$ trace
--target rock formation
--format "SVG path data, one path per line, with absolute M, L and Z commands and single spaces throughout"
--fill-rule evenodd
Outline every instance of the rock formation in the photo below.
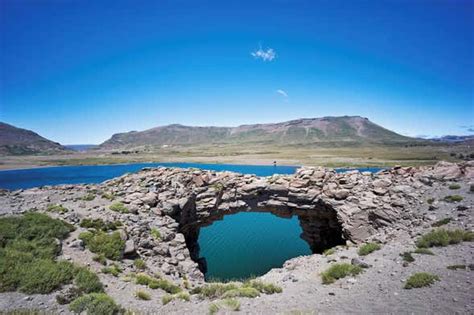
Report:
M 211 224 L 226 215 L 243 211 L 266 211 L 283 217 L 298 216 L 303 232 L 302 236 L 310 245 L 314 253 L 347 242 L 359 243 L 373 237 L 380 239 L 388 237 L 393 230 L 404 230 L 410 233 L 411 228 L 423 222 L 422 215 L 413 210 L 420 205 L 422 192 L 436 182 L 447 180 L 472 180 L 474 172 L 474 161 L 458 164 L 442 162 L 433 167 L 397 167 L 376 173 L 353 171 L 338 174 L 335 170 L 316 167 L 302 167 L 294 175 L 276 175 L 269 177 L 260 177 L 229 172 L 217 172 L 194 169 L 166 168 L 146 168 L 134 174 L 127 174 L 100 184 L 47 186 L 25 190 L 4 191 L 0 194 L 1 214 L 20 213 L 33 208 L 39 211 L 46 211 L 49 204 L 61 204 L 70 211 L 51 214 L 76 224 L 83 218 L 100 218 L 111 221 L 118 220 L 123 223 L 122 236 L 127 241 L 124 255 L 137 255 L 145 259 L 150 269 L 156 272 L 163 273 L 174 279 L 178 279 L 185 275 L 190 281 L 199 282 L 203 280 L 204 263 L 199 269 L 199 248 L 197 241 L 200 227 Z M 121 202 L 129 211 L 124 213 L 111 211 L 109 207 L 114 202 Z M 154 228 L 160 232 L 160 238 L 156 239 L 151 232 Z M 95 199 L 86 201 L 83 196 L 94 193 Z M 115 200 L 111 201 L 109 196 L 114 196 Z

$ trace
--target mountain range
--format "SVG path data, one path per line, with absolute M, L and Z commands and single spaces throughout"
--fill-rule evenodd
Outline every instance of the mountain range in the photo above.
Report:
M 56 142 L 54 142 L 43 137 L 32 131 L 20 128 L 1 122 L 0 123 L 0 155 L 20 155 L 43 154 L 50 154 L 64 152 L 68 151 L 68 149 Z
M 184 146 L 205 145 L 213 144 L 220 145 L 241 145 L 256 146 L 275 145 L 282 146 L 305 145 L 324 146 L 383 145 L 393 145 L 424 141 L 420 139 L 403 136 L 380 126 L 363 117 L 357 116 L 343 116 L 339 117 L 306 118 L 277 123 L 240 125 L 236 127 L 200 127 L 175 124 L 157 127 L 148 130 L 117 133 L 94 149 L 105 151 Z M 15 127 L 5 123 L 0 123 L 0 155 L 49 154 L 68 151 L 69 148 L 44 138 L 32 131 Z
M 384 128 L 370 121 L 369 119 L 357 116 L 344 116 L 340 117 L 330 117 L 299 119 L 278 123 L 243 125 L 236 127 L 194 127 L 175 124 L 153 128 L 148 130 L 114 134 L 110 139 L 101 144 L 98 148 L 108 150 L 122 148 L 134 148 L 146 146 L 167 146 L 212 144 L 260 144 L 265 145 L 269 144 L 288 145 L 300 144 L 331 143 L 387 144 L 400 143 L 410 141 L 417 141 L 417 139 L 406 137 Z

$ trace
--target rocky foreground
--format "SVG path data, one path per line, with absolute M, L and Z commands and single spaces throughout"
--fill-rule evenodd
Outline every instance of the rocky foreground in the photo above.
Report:
M 212 299 L 203 299 L 191 294 L 190 301 L 176 299 L 164 305 L 161 300 L 166 293 L 160 289 L 154 290 L 130 280 L 129 274 L 139 272 L 157 275 L 189 291 L 204 284 L 205 261 L 199 255 L 197 240 L 200 227 L 207 225 L 227 214 L 243 211 L 267 211 L 283 217 L 298 215 L 303 231 L 303 237 L 317 254 L 291 259 L 280 268 L 272 270 L 259 279 L 281 286 L 283 292 L 254 298 L 240 297 L 240 312 L 266 314 L 291 312 L 356 313 L 393 313 L 397 312 L 432 313 L 471 313 L 473 305 L 472 289 L 474 280 L 472 275 L 474 246 L 472 241 L 431 249 L 435 255 L 412 254 L 414 261 L 405 261 L 400 254 L 414 250 L 417 239 L 439 224 L 448 229 L 460 228 L 469 231 L 473 231 L 474 179 L 474 162 L 455 164 L 442 162 L 433 167 L 410 168 L 398 167 L 374 174 L 355 171 L 339 174 L 328 168 L 301 168 L 293 175 L 278 175 L 264 178 L 227 172 L 216 172 L 193 169 L 160 168 L 143 170 L 135 174 L 129 174 L 95 185 L 67 185 L 1 192 L 0 211 L 1 216 L 23 213 L 32 209 L 73 224 L 77 228 L 62 243 L 61 258 L 89 267 L 98 274 L 107 294 L 124 308 L 142 313 L 208 313 Z M 108 267 L 117 266 L 118 274 L 104 273 L 104 262 L 98 260 L 79 235 L 92 229 L 83 225 L 84 219 L 100 219 L 106 222 L 121 222 L 117 230 L 124 244 L 119 259 L 105 259 Z M 50 312 L 69 312 L 67 305 L 58 304 L 55 297 L 69 288 L 51 294 L 31 295 L 16 292 L 0 293 L 0 311 L 22 308 L 41 309 Z M 337 261 L 364 267 L 363 273 L 338 280 L 331 284 L 323 284 L 320 274 Z M 407 290 L 403 288 L 405 280 L 415 272 L 429 272 L 438 276 L 440 280 L 428 287 Z M 381 249 L 361 257 L 356 250 L 364 242 L 377 242 Z M 139 300 L 134 293 L 142 288 L 150 294 L 150 300 Z M 141 258 L 147 267 L 143 271 L 133 262 Z M 446 267 L 459 265 L 455 271 Z M 333 246 L 333 251 L 320 254 Z

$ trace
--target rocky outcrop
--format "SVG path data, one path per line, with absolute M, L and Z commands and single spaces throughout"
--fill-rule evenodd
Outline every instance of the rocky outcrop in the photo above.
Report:
M 229 172 L 217 172 L 194 169 L 166 168 L 146 168 L 134 174 L 128 174 L 97 185 L 67 185 L 6 192 L 0 195 L 1 213 L 16 213 L 33 208 L 39 211 L 45 211 L 50 203 L 59 203 L 68 208 L 69 212 L 52 214 L 77 225 L 83 218 L 100 218 L 111 221 L 117 220 L 123 223 L 121 234 L 126 243 L 125 254 L 139 256 L 145 259 L 151 270 L 179 280 L 184 274 L 192 281 L 202 281 L 205 264 L 199 256 L 199 246 L 197 242 L 200 227 L 210 224 L 228 214 L 244 211 L 267 211 L 282 217 L 298 216 L 303 232 L 302 236 L 310 245 L 314 252 L 320 252 L 326 248 L 347 242 L 358 243 L 374 237 L 381 239 L 395 230 L 410 232 L 411 228 L 423 222 L 422 214 L 413 210 L 420 206 L 422 193 L 435 182 L 447 180 L 472 180 L 474 162 L 459 164 L 442 162 L 433 167 L 397 167 L 376 173 L 354 171 L 339 173 L 332 169 L 317 167 L 302 167 L 294 175 L 276 175 L 269 177 L 260 177 Z M 114 202 L 122 202 L 130 213 L 113 212 L 108 208 Z M 80 197 L 92 193 L 97 196 L 94 200 L 84 201 Z M 159 232 L 159 236 L 153 234 L 154 228 Z M 116 198 L 112 202 L 109 196 Z M 70 246 L 79 246 L 75 242 Z

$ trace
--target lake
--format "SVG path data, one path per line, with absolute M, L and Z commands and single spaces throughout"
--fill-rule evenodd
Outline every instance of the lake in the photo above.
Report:
M 120 176 L 126 173 L 136 172 L 145 167 L 157 167 L 161 166 L 166 167 L 195 168 L 217 171 L 230 171 L 245 174 L 254 174 L 258 176 L 270 176 L 274 174 L 293 174 L 299 166 L 248 165 L 222 164 L 182 163 L 134 163 L 132 164 L 98 165 L 82 166 L 64 166 L 0 171 L 0 188 L 13 190 L 16 189 L 24 189 L 46 185 L 99 183 L 112 178 Z M 381 168 L 360 168 L 359 171 L 365 171 L 376 172 Z M 335 170 L 339 172 L 347 171 L 348 169 L 343 168 Z

